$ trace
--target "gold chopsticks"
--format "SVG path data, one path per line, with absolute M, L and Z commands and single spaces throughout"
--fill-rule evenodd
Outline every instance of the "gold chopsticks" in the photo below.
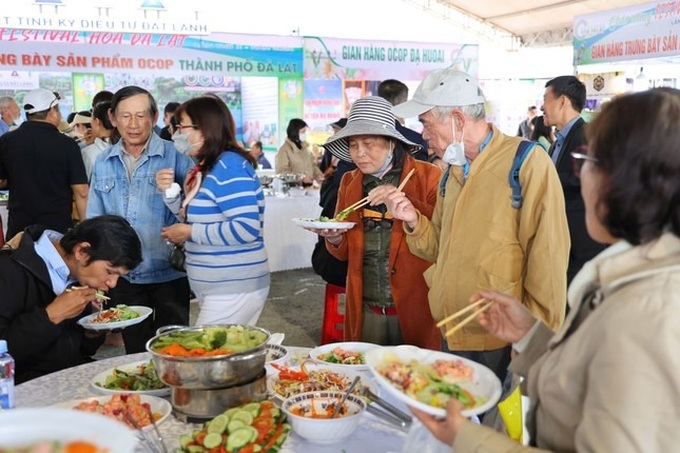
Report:
M 335 217 L 336 220 L 344 220 L 352 212 L 364 206 L 369 203 L 368 196 L 364 198 L 344 209 L 339 213 Z M 406 176 L 397 188 L 398 191 L 401 191 L 406 184 L 414 173 L 416 169 L 414 167 Z
M 493 303 L 493 301 L 488 301 L 482 298 L 462 309 L 443 319 L 436 324 L 437 327 L 442 327 L 447 323 L 478 307 L 481 307 L 465 318 L 445 333 L 444 336 L 447 337 L 452 335 L 474 319 L 480 314 L 489 308 Z

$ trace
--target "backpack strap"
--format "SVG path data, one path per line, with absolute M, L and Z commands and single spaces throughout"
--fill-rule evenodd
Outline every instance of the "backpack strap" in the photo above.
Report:
M 523 139 L 518 146 L 509 175 L 509 184 L 512 190 L 511 202 L 511 206 L 516 209 L 521 209 L 523 202 L 519 177 L 520 169 L 529 152 L 533 149 L 535 142 L 524 140 Z

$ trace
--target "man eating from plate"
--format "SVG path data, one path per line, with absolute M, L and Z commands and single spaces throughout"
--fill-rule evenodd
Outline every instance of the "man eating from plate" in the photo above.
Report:
M 84 329 L 76 323 L 78 319 L 90 313 L 92 305 L 98 310 L 97 290 L 107 291 L 116 286 L 119 277 L 126 274 L 142 261 L 141 244 L 136 232 L 123 217 L 107 215 L 86 220 L 63 235 L 40 226 L 31 226 L 11 239 L 0 251 L 0 339 L 7 340 L 9 350 L 16 362 L 15 379 L 16 384 L 47 374 L 87 362 L 103 342 L 102 331 L 96 332 Z

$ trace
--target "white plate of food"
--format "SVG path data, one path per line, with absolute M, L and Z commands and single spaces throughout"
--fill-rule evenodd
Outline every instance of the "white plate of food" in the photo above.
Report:
M 94 447 L 98 452 L 121 453 L 132 453 L 139 442 L 135 433 L 122 424 L 101 415 L 55 408 L 20 408 L 0 412 L 0 448 L 9 451 L 74 451 L 78 447 Z M 53 444 L 54 450 L 44 449 L 46 443 Z M 82 448 L 78 451 L 86 451 Z
M 292 221 L 297 225 L 301 227 L 307 228 L 320 229 L 330 229 L 345 230 L 353 228 L 356 224 L 353 222 L 339 221 L 322 217 L 314 219 L 293 218 Z
M 338 367 L 355 370 L 364 370 L 368 369 L 365 360 L 365 353 L 380 346 L 376 344 L 363 342 L 338 342 L 319 346 L 313 349 L 309 354 L 312 361 L 334 367 Z
M 78 324 L 89 330 L 100 330 L 119 329 L 138 324 L 142 322 L 154 312 L 151 308 L 143 306 L 135 306 L 117 305 L 116 307 L 110 308 L 84 317 L 78 320 Z
M 454 396 L 465 405 L 466 409 L 462 412 L 465 417 L 486 412 L 496 404 L 501 395 L 501 382 L 489 368 L 467 359 L 444 352 L 423 349 L 413 346 L 397 346 L 376 348 L 367 352 L 365 356 L 369 369 L 380 386 L 407 405 L 415 407 L 435 416 L 446 417 L 445 407 L 449 399 Z
M 353 393 L 360 395 L 364 386 L 368 387 L 375 395 L 379 394 L 379 390 L 375 383 L 364 374 L 354 371 L 329 367 L 308 360 L 296 367 L 287 367 L 274 364 L 270 364 L 276 372 L 267 378 L 267 389 L 272 397 L 282 400 L 292 396 L 307 392 L 332 390 L 339 391 L 344 391 L 349 387 L 356 376 L 361 378 Z
M 90 380 L 90 385 L 94 392 L 102 394 L 118 394 L 127 393 L 146 394 L 156 396 L 169 396 L 171 389 L 159 380 L 152 360 L 143 360 L 111 368 L 96 375 Z
M 153 424 L 149 415 L 150 411 L 156 424 L 162 423 L 172 413 L 172 405 L 164 399 L 149 395 L 127 394 L 110 395 L 70 400 L 52 405 L 51 407 L 81 411 L 91 413 L 95 412 L 101 414 L 125 424 L 131 429 L 136 429 L 135 422 L 145 431 L 153 429 Z

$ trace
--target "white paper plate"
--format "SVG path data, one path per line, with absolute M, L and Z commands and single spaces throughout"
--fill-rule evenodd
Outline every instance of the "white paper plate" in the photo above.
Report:
M 141 365 L 148 364 L 151 360 L 143 360 L 108 369 L 94 376 L 90 382 L 90 386 L 95 393 L 104 394 L 121 394 L 125 393 L 140 394 L 144 394 L 156 396 L 166 396 L 170 395 L 171 391 L 170 387 L 165 387 L 160 389 L 148 390 L 124 390 L 110 389 L 103 387 L 108 376 L 113 375 L 115 369 L 129 373 L 135 372 Z M 101 385 L 96 384 L 101 383 Z
M 117 329 L 135 325 L 140 323 L 154 312 L 151 308 L 143 306 L 130 306 L 129 308 L 139 313 L 138 317 L 129 320 L 105 323 L 91 323 L 90 321 L 96 317 L 98 313 L 91 314 L 80 319 L 77 323 L 89 330 L 104 330 Z
M 360 376 L 361 382 L 356 386 L 367 386 L 371 391 L 377 395 L 379 395 L 379 391 L 378 387 L 369 376 L 368 374 L 350 370 L 336 368 L 309 362 L 304 368 L 309 371 L 314 370 L 327 370 L 336 374 L 343 376 L 347 385 L 344 389 L 347 389 L 357 375 Z M 270 368 L 275 372 L 267 378 L 267 390 L 271 396 L 279 400 L 283 400 L 285 399 L 284 395 L 278 394 L 275 390 L 275 384 L 278 382 L 279 370 L 272 368 Z M 300 371 L 300 366 L 295 367 L 288 367 L 295 371 Z M 296 394 L 302 393 L 311 390 L 301 389 L 300 391 L 295 393 Z
M 157 425 L 161 424 L 172 413 L 172 407 L 169 402 L 159 397 L 148 395 L 139 395 L 142 403 L 148 403 L 152 413 L 156 414 L 157 413 L 162 415 L 156 422 Z M 97 401 L 101 404 L 105 404 L 106 402 L 110 401 L 113 396 L 99 396 L 87 398 L 76 399 L 58 403 L 51 406 L 49 406 L 55 408 L 70 409 L 74 412 L 86 412 L 74 409 L 80 403 Z M 150 424 L 142 428 L 145 431 L 152 430 L 154 425 Z
M 461 412 L 465 416 L 476 415 L 487 411 L 495 405 L 501 396 L 501 383 L 494 373 L 488 368 L 478 363 L 452 354 L 419 348 L 414 346 L 397 346 L 376 348 L 366 353 L 365 358 L 370 370 L 380 387 L 408 405 L 415 407 L 435 416 L 446 417 L 445 409 L 432 406 L 421 402 L 405 394 L 377 371 L 376 367 L 383 365 L 388 357 L 393 357 L 404 362 L 415 360 L 425 364 L 429 364 L 439 359 L 448 360 L 461 360 L 473 370 L 473 376 L 470 381 L 458 383 L 462 387 L 468 391 L 476 398 L 483 398 L 482 403 Z
M 344 230 L 353 228 L 356 224 L 354 222 L 338 221 L 319 221 L 312 219 L 295 218 L 291 220 L 297 225 L 305 228 L 324 229 L 329 229 Z
M 339 348 L 345 351 L 365 354 L 368 351 L 380 346 L 376 344 L 363 342 L 338 342 L 315 347 L 310 353 L 310 358 L 317 363 L 344 369 L 359 370 L 367 370 L 369 365 L 365 364 L 353 365 L 327 362 L 318 357 L 327 354 L 337 348 Z
M 107 451 L 111 453 L 130 453 L 134 451 L 138 441 L 134 431 L 129 430 L 126 425 L 98 414 L 54 408 L 21 408 L 0 412 L 0 449 L 5 448 L 28 446 L 41 441 L 55 441 L 62 442 L 85 441 L 95 444 L 99 451 Z

